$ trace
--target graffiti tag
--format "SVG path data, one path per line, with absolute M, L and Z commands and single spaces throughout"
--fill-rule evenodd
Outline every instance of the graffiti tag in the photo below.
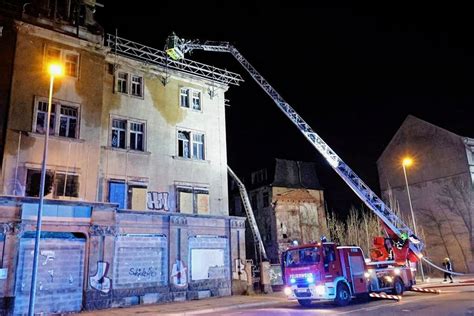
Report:
M 187 269 L 186 267 L 182 261 L 177 259 L 175 263 L 173 264 L 171 276 L 173 285 L 180 287 L 186 287 L 187 285 L 187 275 L 186 271 Z
M 110 291 L 111 287 L 111 282 L 110 278 L 106 277 L 109 265 L 107 262 L 99 261 L 97 263 L 97 270 L 96 274 L 90 277 L 89 276 L 90 286 L 93 288 L 103 293 L 107 293 Z
M 152 278 L 156 276 L 157 274 L 157 270 L 159 270 L 155 267 L 149 267 L 147 268 L 130 268 L 129 273 L 129 275 L 131 275 L 135 276 L 139 278 L 141 277 L 148 278 Z
M 51 250 L 42 250 L 40 253 L 40 255 L 46 257 L 42 263 L 43 266 L 47 264 L 49 260 L 50 261 L 53 261 L 55 258 L 55 252 Z
M 169 193 L 167 192 L 162 192 L 150 191 L 148 192 L 147 193 L 147 208 L 150 210 L 162 210 L 167 211 L 169 210 L 168 203 Z

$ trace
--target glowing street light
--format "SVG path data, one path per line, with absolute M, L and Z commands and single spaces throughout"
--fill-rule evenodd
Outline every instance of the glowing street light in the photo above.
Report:
M 402 164 L 404 175 L 406 187 L 411 214 L 414 232 L 417 237 L 418 237 L 418 235 L 415 220 L 413 209 L 409 187 L 408 183 L 407 176 L 406 168 L 411 166 L 413 163 L 413 159 L 410 157 L 406 157 L 402 160 Z M 421 276 L 423 282 L 425 281 L 423 268 L 422 266 L 421 259 L 419 262 Z
M 40 182 L 39 201 L 37 219 L 33 265 L 30 294 L 28 315 L 33 316 L 34 314 L 35 299 L 36 293 L 36 284 L 38 264 L 39 254 L 39 249 L 41 230 L 42 218 L 45 184 L 46 169 L 47 153 L 49 137 L 50 118 L 51 112 L 53 88 L 55 76 L 56 77 L 62 76 L 63 72 L 63 68 L 61 64 L 53 63 L 48 66 L 48 72 L 50 76 L 50 84 L 47 115 L 45 125 L 45 137 L 44 144 L 42 165 Z

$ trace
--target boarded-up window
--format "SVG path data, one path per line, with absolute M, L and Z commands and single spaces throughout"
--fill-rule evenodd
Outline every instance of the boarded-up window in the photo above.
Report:
M 191 249 L 191 279 L 194 280 L 214 279 L 225 278 L 226 276 L 226 271 L 224 263 L 224 249 Z
M 209 203 L 209 193 L 208 189 L 191 187 L 177 187 L 177 199 L 178 197 L 177 206 L 179 212 L 193 214 L 191 213 L 205 214 L 209 214 L 210 210 Z
M 147 191 L 146 187 L 131 187 L 130 192 L 131 190 L 131 206 L 130 208 L 134 210 L 145 210 L 147 209 L 146 204 L 147 195 Z

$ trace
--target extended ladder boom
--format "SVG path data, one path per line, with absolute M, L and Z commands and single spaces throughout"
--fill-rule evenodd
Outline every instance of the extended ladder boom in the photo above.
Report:
M 184 56 L 184 53 L 197 49 L 201 50 L 217 52 L 226 52 L 232 54 L 237 60 L 247 71 L 250 75 L 272 99 L 280 109 L 296 126 L 316 149 L 320 152 L 330 165 L 349 186 L 355 193 L 385 224 L 395 234 L 401 239 L 404 232 L 409 236 L 414 236 L 413 232 L 355 173 L 324 141 L 296 112 L 279 94 L 256 70 L 239 52 L 235 47 L 227 42 L 208 42 L 200 43 L 196 41 L 186 41 L 179 39 L 176 35 L 171 35 L 168 39 L 166 52 L 173 58 L 173 56 Z M 422 255 L 423 244 L 421 240 L 416 244 L 409 241 L 410 250 L 421 259 Z
M 254 240 L 258 246 L 260 253 L 264 260 L 268 261 L 268 259 L 263 243 L 254 215 L 248 195 L 246 189 L 244 185 L 228 165 L 228 172 L 234 180 L 238 186 L 243 206 L 247 216 Z

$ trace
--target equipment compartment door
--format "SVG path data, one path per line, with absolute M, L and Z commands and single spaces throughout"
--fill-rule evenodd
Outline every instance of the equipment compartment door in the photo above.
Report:
M 354 291 L 355 294 L 367 292 L 367 288 L 366 281 L 364 277 L 365 269 L 365 265 L 362 257 L 359 255 L 352 256 L 350 252 L 348 257 L 349 259 L 350 270 L 352 275 L 352 279 Z

